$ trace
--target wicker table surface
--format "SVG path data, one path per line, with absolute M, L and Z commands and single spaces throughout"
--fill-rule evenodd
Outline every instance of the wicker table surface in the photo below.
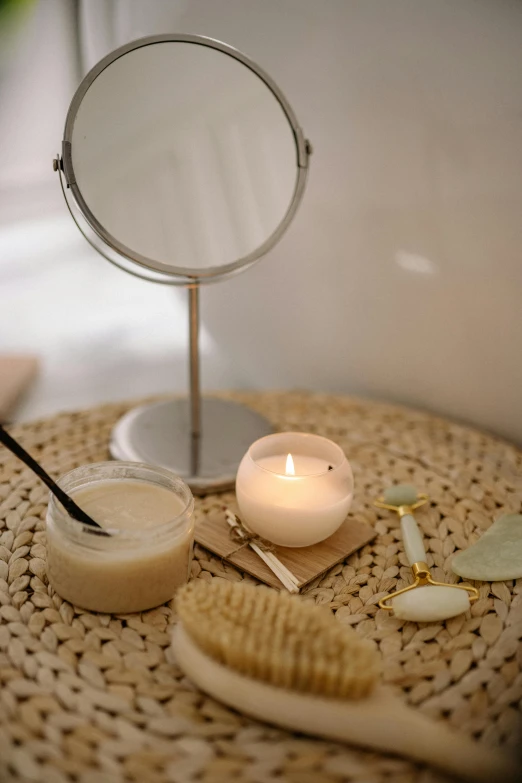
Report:
M 44 521 L 48 493 L 39 481 L 5 449 L 0 452 L 0 781 L 41 781 L 46 783 L 139 781 L 146 783 L 237 780 L 258 783 L 279 780 L 291 783 L 396 782 L 439 780 L 439 775 L 407 761 L 296 735 L 246 719 L 201 694 L 182 675 L 169 654 L 170 630 L 175 620 L 170 604 L 139 615 L 111 616 L 85 612 L 61 600 L 46 583 Z M 522 691 L 522 582 L 476 583 L 481 597 L 467 614 L 439 624 L 402 623 L 377 607 L 378 598 L 410 579 L 395 515 L 373 509 L 372 500 L 393 481 L 410 482 L 429 494 L 433 503 L 418 515 L 435 579 L 453 581 L 449 567 L 452 553 L 473 543 L 501 512 L 520 512 L 522 499 L 522 454 L 513 446 L 467 428 L 408 409 L 349 398 L 296 393 L 228 394 L 270 417 L 276 428 L 316 432 L 335 440 L 344 449 L 354 469 L 356 492 L 351 515 L 377 527 L 377 539 L 308 587 L 304 598 L 329 607 L 339 622 L 350 624 L 362 635 L 374 640 L 383 655 L 385 681 L 393 684 L 410 704 L 487 743 L 514 744 L 519 740 Z M 13 432 L 55 477 L 79 465 L 108 459 L 107 446 L 112 425 L 130 407 L 130 403 L 103 406 L 14 427 Z M 251 580 L 197 546 L 191 574 L 198 579 Z M 195 499 L 197 519 L 233 498 L 228 494 Z

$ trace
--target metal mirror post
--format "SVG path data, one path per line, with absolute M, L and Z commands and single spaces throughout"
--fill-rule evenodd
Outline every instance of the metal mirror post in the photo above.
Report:
M 101 255 L 127 272 L 150 281 L 189 289 L 190 399 L 163 401 L 132 410 L 115 425 L 110 446 L 113 457 L 162 465 L 183 477 L 197 494 L 232 487 L 239 462 L 251 442 L 272 430 L 269 423 L 256 412 L 227 400 L 200 396 L 199 289 L 203 284 L 225 279 L 250 266 L 275 245 L 288 227 L 303 196 L 311 149 L 287 100 L 269 76 L 246 56 L 227 45 L 202 36 L 162 35 L 139 39 L 110 53 L 87 74 L 73 97 L 66 120 L 61 154 L 53 161 L 69 211 L 82 234 Z

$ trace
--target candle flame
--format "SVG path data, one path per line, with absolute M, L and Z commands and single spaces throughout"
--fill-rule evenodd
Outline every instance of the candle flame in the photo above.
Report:
M 287 455 L 286 466 L 286 475 L 295 475 L 295 469 L 293 459 L 291 454 L 290 453 Z

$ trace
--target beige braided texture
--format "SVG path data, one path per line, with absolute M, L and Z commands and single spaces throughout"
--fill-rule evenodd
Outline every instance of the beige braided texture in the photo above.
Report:
M 133 617 L 97 615 L 76 609 L 53 594 L 46 581 L 44 519 L 48 494 L 35 477 L 7 452 L 0 450 L 0 781 L 107 783 L 129 781 L 182 783 L 223 781 L 311 783 L 409 783 L 440 779 L 432 772 L 403 760 L 298 736 L 245 719 L 197 692 L 176 667 L 168 650 L 174 614 L 171 604 Z M 378 538 L 308 588 L 305 599 L 330 607 L 337 619 L 380 647 L 386 681 L 394 683 L 409 703 L 486 742 L 514 745 L 519 740 L 522 691 L 522 583 L 477 583 L 481 597 L 468 614 L 440 624 L 401 623 L 377 607 L 380 596 L 405 584 L 409 576 L 395 516 L 372 508 L 372 499 L 393 481 L 413 483 L 434 498 L 431 506 L 416 515 L 426 540 L 429 563 L 436 579 L 453 581 L 448 567 L 453 552 L 474 542 L 500 512 L 520 512 L 522 497 L 522 455 L 514 447 L 468 429 L 407 409 L 331 396 L 296 394 L 232 395 L 268 416 L 277 428 L 319 432 L 341 444 L 354 468 L 357 489 L 351 514 L 377 527 Z M 13 432 L 55 477 L 80 464 L 106 459 L 110 430 L 129 405 L 112 405 L 16 427 Z M 197 579 L 240 581 L 244 575 L 197 547 L 192 573 Z M 196 499 L 197 517 L 234 499 L 232 494 Z

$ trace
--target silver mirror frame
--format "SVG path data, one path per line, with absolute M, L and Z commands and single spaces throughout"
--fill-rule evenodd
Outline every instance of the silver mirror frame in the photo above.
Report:
M 239 463 L 249 443 L 273 431 L 271 423 L 259 414 L 233 401 L 216 398 L 202 398 L 200 386 L 199 325 L 199 289 L 201 285 L 229 277 L 249 267 L 275 245 L 289 226 L 304 194 L 312 148 L 298 124 L 294 113 L 285 97 L 269 76 L 245 55 L 224 43 L 198 35 L 158 35 L 139 39 L 119 48 L 105 57 L 84 78 L 74 96 L 67 115 L 61 154 L 53 160 L 53 169 L 59 173 L 60 183 L 68 210 L 81 233 L 93 248 L 112 264 L 137 277 L 151 282 L 187 288 L 189 299 L 189 398 L 144 405 L 130 411 L 118 421 L 111 435 L 110 452 L 114 458 L 162 465 L 183 477 L 195 494 L 222 491 L 233 487 Z M 280 224 L 262 245 L 249 254 L 231 263 L 199 270 L 169 265 L 144 257 L 116 240 L 96 219 L 86 204 L 76 181 L 72 160 L 72 132 L 79 107 L 88 89 L 107 66 L 130 51 L 153 44 L 172 41 L 193 43 L 213 48 L 236 59 L 251 70 L 264 82 L 279 103 L 290 125 L 295 140 L 297 176 L 292 200 Z
M 133 261 L 123 256 L 112 248 L 94 231 L 85 218 L 74 198 L 70 194 L 70 188 L 65 182 L 63 172 L 60 166 L 60 159 L 59 154 L 54 160 L 54 167 L 59 173 L 60 185 L 65 202 L 70 215 L 76 226 L 84 238 L 95 251 L 105 259 L 118 268 L 135 277 L 149 282 L 179 287 L 189 287 L 195 283 L 187 278 L 176 277 L 140 267 Z M 224 278 L 215 278 L 216 281 Z
M 108 260 L 128 272 L 151 281 L 183 286 L 212 282 L 229 277 L 250 266 L 268 252 L 280 239 L 290 224 L 303 197 L 308 171 L 311 144 L 304 136 L 291 107 L 284 95 L 268 74 L 249 58 L 234 48 L 219 41 L 199 35 L 167 34 L 145 37 L 131 42 L 111 52 L 91 69 L 81 82 L 72 100 L 67 114 L 62 145 L 62 158 L 54 164 L 64 176 L 66 185 L 80 213 L 91 230 L 101 241 L 108 252 L 83 230 L 75 216 L 62 184 L 66 201 L 72 216 L 78 227 L 89 243 Z M 84 96 L 95 80 L 111 63 L 128 53 L 142 47 L 165 42 L 184 42 L 213 48 L 237 60 L 251 70 L 265 83 L 279 103 L 290 124 L 296 144 L 297 175 L 293 198 L 281 222 L 272 234 L 255 250 L 239 259 L 228 264 L 211 267 L 195 272 L 193 268 L 172 266 L 141 255 L 117 240 L 99 222 L 86 204 L 77 182 L 72 160 L 72 136 L 77 113 Z

